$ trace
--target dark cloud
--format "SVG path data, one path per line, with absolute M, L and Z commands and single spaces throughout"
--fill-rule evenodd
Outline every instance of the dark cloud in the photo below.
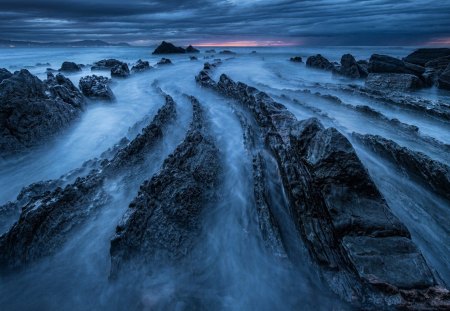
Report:
M 336 0 L 271 1 L 261 0 L 226 0 L 222 1 L 206 0 L 181 1 L 177 0 L 158 0 L 154 1 L 134 0 L 0 0 L 0 28 L 3 39 L 48 41 L 90 39 L 101 39 L 115 42 L 120 41 L 150 43 L 165 39 L 181 42 L 211 42 L 229 40 L 283 40 L 287 42 L 334 45 L 345 44 L 366 45 L 389 44 L 418 44 L 450 38 L 450 1 L 421 0 L 407 1 L 368 0 L 364 1 Z

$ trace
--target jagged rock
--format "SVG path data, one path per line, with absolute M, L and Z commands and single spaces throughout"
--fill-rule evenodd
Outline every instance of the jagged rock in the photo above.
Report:
M 117 77 L 124 78 L 129 76 L 130 75 L 130 71 L 128 66 L 126 63 L 122 63 L 122 64 L 114 66 L 111 70 L 111 76 L 113 77 Z
M 408 55 L 408 56 L 404 58 L 404 61 L 422 66 L 425 66 L 427 62 L 443 57 L 450 56 L 450 48 L 421 48 Z
M 302 58 L 299 56 L 294 56 L 296 57 L 292 57 L 291 56 L 290 61 L 295 62 L 300 62 L 300 63 L 302 62 Z
M 186 53 L 199 53 L 200 51 L 192 46 L 193 45 L 189 45 L 186 49 Z
M 15 208 L 21 210 L 20 218 L 9 231 L 0 237 L 0 271 L 12 271 L 41 258 L 52 254 L 64 244 L 72 230 L 82 224 L 86 218 L 95 213 L 109 202 L 110 198 L 102 187 L 106 178 L 118 178 L 120 173 L 125 173 L 129 178 L 134 180 L 143 170 L 138 165 L 145 165 L 147 155 L 158 142 L 160 142 L 166 130 L 167 123 L 175 117 L 175 104 L 170 96 L 166 96 L 166 103 L 159 111 L 151 123 L 132 141 L 124 147 L 119 148 L 111 160 L 104 159 L 101 164 L 101 170 L 94 169 L 86 177 L 78 178 L 72 183 L 62 188 L 63 179 L 37 183 L 23 189 L 15 202 L 10 203 Z
M 69 62 L 65 61 L 66 62 L 63 62 L 59 71 L 64 72 L 75 72 L 80 71 L 82 70 L 80 66 L 77 64 L 73 62 Z
M 208 131 L 200 105 L 196 99 L 191 97 L 191 101 L 193 105 L 193 120 L 185 139 L 165 161 L 160 172 L 142 185 L 137 196 L 130 205 L 126 214 L 116 230 L 116 234 L 111 243 L 111 276 L 116 277 L 128 266 L 137 265 L 147 270 L 155 269 L 158 264 L 176 261 L 188 255 L 193 248 L 201 229 L 200 217 L 203 210 L 215 200 L 218 175 L 220 171 L 220 161 L 219 152 L 209 135 Z
M 161 65 L 163 65 L 172 64 L 171 60 L 167 58 L 163 58 L 156 64 Z
M 341 62 L 339 67 L 336 66 L 333 70 L 333 74 L 334 73 L 354 79 L 366 77 L 367 73 L 362 66 L 359 65 L 351 54 L 344 54 L 341 59 Z
M 154 51 L 152 54 L 181 54 L 186 53 L 186 50 L 185 49 L 181 47 L 177 47 L 171 43 L 163 41 Z
M 425 72 L 425 68 L 414 64 L 408 63 L 396 58 L 389 56 L 385 55 L 373 54 L 370 59 L 368 69 L 369 73 L 397 73 L 410 74 L 415 75 L 419 77 Z
M 421 88 L 423 85 L 420 79 L 416 76 L 411 74 L 389 73 L 370 73 L 367 78 L 365 82 L 365 86 L 372 89 L 387 91 L 402 91 L 415 90 Z
M 450 200 L 450 192 L 447 190 L 450 189 L 450 167 L 444 164 L 434 160 L 422 153 L 413 151 L 405 147 L 402 147 L 393 141 L 389 140 L 377 135 L 364 135 L 353 133 L 353 137 L 376 153 L 395 164 L 403 172 L 412 179 L 419 182 L 440 195 Z
M 105 59 L 100 61 L 95 62 L 91 68 L 91 70 L 110 70 L 114 67 L 118 65 L 122 65 L 124 63 L 120 61 L 115 59 Z
M 0 86 L 0 154 L 4 155 L 19 152 L 36 145 L 49 138 L 68 126 L 73 120 L 79 116 L 84 107 L 84 101 L 80 93 L 69 80 L 60 75 L 55 79 L 51 78 L 43 82 L 28 71 L 24 69 L 16 72 L 10 77 L 3 80 Z
M 392 308 L 412 304 L 422 308 L 428 308 L 438 306 L 443 308 L 448 305 L 448 299 L 442 303 L 440 295 L 435 294 L 420 300 L 411 297 L 425 296 L 437 284 L 423 257 L 411 240 L 409 232 L 390 211 L 388 206 L 356 154 L 350 142 L 334 128 L 325 129 L 316 118 L 299 122 L 283 105 L 272 100 L 268 95 L 242 83 L 236 83 L 223 74 L 217 84 L 205 76 L 205 70 L 196 81 L 236 100 L 253 115 L 268 149 L 274 154 L 290 204 L 290 212 L 298 226 L 298 230 L 311 257 L 332 289 L 343 298 L 361 308 Z
M 219 52 L 219 54 L 230 55 L 234 55 L 237 53 L 230 50 L 223 50 Z
M 85 76 L 80 79 L 79 86 L 82 92 L 85 96 L 89 98 L 96 99 L 111 101 L 115 99 L 115 97 L 112 91 L 109 86 L 110 79 L 106 77 L 100 76 L 93 75 L 89 76 Z
M 324 57 L 320 54 L 316 54 L 318 55 L 308 57 L 306 62 L 306 66 L 313 68 L 325 70 L 329 70 L 329 71 L 333 70 L 334 66 L 331 62 L 330 62 Z
M 152 68 L 149 63 L 148 61 L 142 61 L 140 58 L 132 68 L 131 67 L 131 72 L 135 73 L 140 72 L 142 72 L 148 70 Z
M 450 90 L 450 64 L 449 64 L 439 77 L 438 80 L 438 84 L 439 88 L 444 89 Z
M 13 74 L 6 69 L 4 68 L 0 68 L 0 83 L 4 80 L 10 78 Z

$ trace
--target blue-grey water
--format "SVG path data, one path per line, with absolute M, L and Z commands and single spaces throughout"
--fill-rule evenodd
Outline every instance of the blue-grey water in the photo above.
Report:
M 387 116 L 418 127 L 420 133 L 450 145 L 450 124 L 422 114 L 412 113 L 362 97 L 341 91 L 339 86 L 364 83 L 334 76 L 330 73 L 308 69 L 304 64 L 289 62 L 291 56 L 301 56 L 305 61 L 307 56 L 320 53 L 332 61 L 339 61 L 342 54 L 351 52 L 357 60 L 369 58 L 374 52 L 401 58 L 409 54 L 414 48 L 385 47 L 253 48 L 231 48 L 237 55 L 216 55 L 210 59 L 204 59 L 206 49 L 202 48 L 197 61 L 191 61 L 187 55 L 171 55 L 172 66 L 157 66 L 151 70 L 122 80 L 114 80 L 111 87 L 117 98 L 114 103 L 90 101 L 81 117 L 72 126 L 50 141 L 29 154 L 0 162 L 0 204 L 14 200 L 21 188 L 36 181 L 54 179 L 82 165 L 85 161 L 97 157 L 125 136 L 130 136 L 129 127 L 146 116 L 153 116 L 163 103 L 163 99 L 152 85 L 156 85 L 175 99 L 181 119 L 176 128 L 155 156 L 146 174 L 148 179 L 159 170 L 165 157 L 181 142 L 190 122 L 191 107 L 184 94 L 195 95 L 206 109 L 218 145 L 227 167 L 223 188 L 223 202 L 205 225 L 210 233 L 205 239 L 206 251 L 211 252 L 210 260 L 204 264 L 220 271 L 229 286 L 220 293 L 226 310 L 281 309 L 308 306 L 312 309 L 319 304 L 327 311 L 335 303 L 333 295 L 328 295 L 306 267 L 293 275 L 289 267 L 279 266 L 265 255 L 252 231 L 255 217 L 251 209 L 252 189 L 248 179 L 252 166 L 246 154 L 241 127 L 237 118 L 225 99 L 214 93 L 200 88 L 193 80 L 206 62 L 220 57 L 224 63 L 213 72 L 216 79 L 222 73 L 265 91 L 281 102 L 300 119 L 317 117 L 327 126 L 334 126 L 351 140 L 351 132 L 379 134 L 413 150 L 420 151 L 448 165 L 448 155 L 440 153 L 430 146 L 397 131 L 388 124 L 370 119 L 347 107 L 334 104 L 317 96 L 300 92 L 305 90 L 338 96 L 342 101 L 353 106 L 368 105 Z M 108 282 L 109 266 L 109 243 L 119 219 L 138 190 L 139 184 L 128 187 L 135 190 L 125 192 L 123 185 L 111 183 L 109 191 L 114 194 L 113 204 L 104 209 L 95 219 L 89 220 L 57 254 L 36 264 L 12 278 L 0 279 L 0 305 L 12 310 L 76 310 L 113 309 L 126 303 L 120 294 L 126 284 L 112 285 Z M 352 141 L 360 157 L 395 214 L 405 223 L 429 264 L 446 283 L 450 285 L 450 206 L 430 191 L 410 180 L 386 162 Z M 150 54 L 153 49 L 142 47 L 107 47 L 103 48 L 18 48 L 0 49 L 0 67 L 13 71 L 25 68 L 42 79 L 46 79 L 46 67 L 58 69 L 64 60 L 88 65 L 105 58 L 114 58 L 132 64 L 139 59 L 148 60 L 153 67 L 161 57 Z M 181 271 L 172 271 L 153 277 L 142 294 L 142 304 L 151 310 L 151 301 L 168 298 L 175 287 L 195 287 Z M 450 103 L 450 93 L 432 88 L 408 95 Z M 91 74 L 90 66 L 85 66 L 82 72 L 66 74 L 77 86 L 80 77 Z M 320 108 L 322 115 L 307 107 Z M 94 72 L 108 77 L 108 72 Z M 306 104 L 300 106 L 296 100 Z

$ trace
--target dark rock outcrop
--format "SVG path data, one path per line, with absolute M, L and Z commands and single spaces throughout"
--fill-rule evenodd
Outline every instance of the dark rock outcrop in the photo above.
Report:
M 224 95 L 231 97 L 251 112 L 259 127 L 267 148 L 274 154 L 290 204 L 290 213 L 296 222 L 298 231 L 313 261 L 332 289 L 344 299 L 361 308 L 405 308 L 413 306 L 422 308 L 445 307 L 449 303 L 441 300 L 441 295 L 433 291 L 437 283 L 420 252 L 411 240 L 409 232 L 390 211 L 387 204 L 357 156 L 350 142 L 334 128 L 325 129 L 316 119 L 310 119 L 300 122 L 282 105 L 272 100 L 268 95 L 242 83 L 236 83 L 223 74 L 217 84 L 209 77 L 207 72 L 203 70 L 197 81 L 204 86 L 212 88 Z
M 427 62 L 431 61 L 438 58 L 443 57 L 450 56 L 450 48 L 421 48 L 408 55 L 408 56 L 404 58 L 404 62 L 405 61 L 409 63 L 416 64 L 421 66 L 425 66 Z
M 65 61 L 66 62 L 63 62 L 59 71 L 64 72 L 74 72 L 81 71 L 82 69 L 79 65 L 73 62 L 69 62 Z
M 129 76 L 130 75 L 130 71 L 128 66 L 126 63 L 122 63 L 122 64 L 114 66 L 111 70 L 111 77 L 117 77 L 124 78 Z
M 39 144 L 43 141 L 51 137 L 69 125 L 73 120 L 79 116 L 84 107 L 84 101 L 80 93 L 70 81 L 59 74 L 56 79 L 51 76 L 48 80 L 42 81 L 25 69 L 16 72 L 8 78 L 3 80 L 0 86 L 0 154 L 5 155 L 23 151 L 28 148 Z
M 114 100 L 115 97 L 112 91 L 109 87 L 110 79 L 103 76 L 92 75 L 90 76 L 86 76 L 81 78 L 79 84 L 80 89 L 85 96 L 92 99 L 96 99 L 110 101 Z
M 6 69 L 4 68 L 0 68 L 0 83 L 4 80 L 10 78 L 13 74 Z
M 110 70 L 116 66 L 118 65 L 122 65 L 124 63 L 120 61 L 115 59 L 105 59 L 100 61 L 95 62 L 91 68 L 91 70 Z
M 205 53 L 209 53 L 213 54 L 216 53 L 216 50 L 212 49 L 208 50 L 206 50 Z
M 330 71 L 334 69 L 334 65 L 330 62 L 324 57 L 320 54 L 319 54 L 312 56 L 308 57 L 306 62 L 306 66 L 309 67 L 317 69 L 326 70 Z
M 336 66 L 333 71 L 333 73 L 341 75 L 350 78 L 354 79 L 363 78 L 367 77 L 367 69 L 361 65 L 359 65 L 354 57 L 350 54 L 344 54 L 341 59 L 340 64 L 340 66 Z
M 419 77 L 426 71 L 424 67 L 402 61 L 402 60 L 389 56 L 385 55 L 373 54 L 369 60 L 368 71 L 371 73 L 397 73 L 410 74 L 415 75 Z
M 402 147 L 393 141 L 389 140 L 377 135 L 364 135 L 353 133 L 353 137 L 366 146 L 371 150 L 391 162 L 410 178 L 422 184 L 438 194 L 450 200 L 450 167 L 444 164 L 434 160 L 422 153 L 413 151 L 405 147 Z
M 236 53 L 236 52 L 229 50 L 223 50 L 219 52 L 219 54 L 230 55 L 235 55 Z
M 422 87 L 423 85 L 422 81 L 416 76 L 411 74 L 391 73 L 370 73 L 367 78 L 365 82 L 365 86 L 372 89 L 386 91 L 409 91 L 418 89 Z
M 190 56 L 190 60 L 195 61 L 199 59 L 195 56 Z
M 111 276 L 116 277 L 128 266 L 138 265 L 142 268 L 149 270 L 156 269 L 158 264 L 177 261 L 188 255 L 197 241 L 196 238 L 200 232 L 201 226 L 200 218 L 203 210 L 215 200 L 218 175 L 220 171 L 220 161 L 219 152 L 208 133 L 208 128 L 205 122 L 203 112 L 196 98 L 190 97 L 193 105 L 193 120 L 185 139 L 165 161 L 160 172 L 141 186 L 139 193 L 131 204 L 125 216 L 117 228 L 116 234 L 111 243 Z
M 298 56 L 294 56 L 296 57 L 292 57 L 291 56 L 290 61 L 294 62 L 298 62 L 301 63 L 302 61 L 302 57 Z
M 450 90 L 450 63 L 445 70 L 440 75 L 438 79 L 438 84 L 439 88 L 443 89 Z
M 104 159 L 101 164 L 101 169 L 92 169 L 86 177 L 77 177 L 74 182 L 63 187 L 62 180 L 37 183 L 23 189 L 15 202 L 9 203 L 21 211 L 19 219 L 8 232 L 0 237 L 0 271 L 12 271 L 41 258 L 52 254 L 63 245 L 73 230 L 83 223 L 86 218 L 95 213 L 110 201 L 110 196 L 103 188 L 106 178 L 119 178 L 123 174 L 134 180 L 141 170 L 138 165 L 145 165 L 146 156 L 161 139 L 166 131 L 166 126 L 175 116 L 175 104 L 170 96 L 166 96 L 166 103 L 158 112 L 153 120 L 135 139 L 125 146 L 118 149 L 110 160 Z
M 163 58 L 156 64 L 161 65 L 165 65 L 172 64 L 172 61 L 170 59 L 166 58 Z
M 186 50 L 185 49 L 181 47 L 177 47 L 171 43 L 163 41 L 154 51 L 152 54 L 181 54 L 186 53 Z
M 134 73 L 141 72 L 148 70 L 152 68 L 149 63 L 148 61 L 143 61 L 140 59 L 136 62 L 137 63 L 132 66 L 131 71 L 132 72 Z
M 189 45 L 186 49 L 186 53 L 199 53 L 200 51 L 192 46 L 193 45 Z

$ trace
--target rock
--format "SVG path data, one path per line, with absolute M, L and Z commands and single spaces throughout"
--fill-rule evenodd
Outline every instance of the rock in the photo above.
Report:
M 436 70 L 445 70 L 446 68 L 450 63 L 450 55 L 448 56 L 446 56 L 434 59 L 430 61 L 429 61 L 425 64 L 425 68 L 430 68 Z
M 131 67 L 131 72 L 135 73 L 140 72 L 142 72 L 148 70 L 152 68 L 149 63 L 148 61 L 142 61 L 140 58 L 132 68 Z
M 364 70 L 362 68 L 360 71 L 360 65 L 358 65 L 354 57 L 350 54 L 344 54 L 341 59 L 341 62 L 339 67 L 336 66 L 333 70 L 333 73 L 341 75 L 350 78 L 355 79 L 367 76 Z
M 68 126 L 75 119 L 81 114 L 84 106 L 84 101 L 80 93 L 69 80 L 60 75 L 55 79 L 49 79 L 43 82 L 27 70 L 16 71 L 11 77 L 3 80 L 0 87 L 0 154 L 5 155 L 9 155 L 26 150 L 28 148 L 40 144 Z
M 124 63 L 118 60 L 114 59 L 105 59 L 94 63 L 92 67 L 91 66 L 91 70 L 110 70 L 115 66 L 124 64 Z
M 190 56 L 190 60 L 193 61 L 195 61 L 199 59 L 195 56 Z
M 439 77 L 438 80 L 438 86 L 441 90 L 442 89 L 450 90 L 450 63 L 447 67 Z
M 220 170 L 220 159 L 219 152 L 209 134 L 200 105 L 196 99 L 191 97 L 191 101 L 193 105 L 193 120 L 185 139 L 165 161 L 160 172 L 142 185 L 137 196 L 130 205 L 126 214 L 116 229 L 116 234 L 111 243 L 111 277 L 117 277 L 122 273 L 137 266 L 147 272 L 156 271 L 158 266 L 176 262 L 189 255 L 197 242 L 197 238 L 201 231 L 201 215 L 205 208 L 214 202 L 217 197 L 216 189 Z
M 130 71 L 128 66 L 126 63 L 122 63 L 122 64 L 114 66 L 111 70 L 111 77 L 117 77 L 124 78 L 129 76 L 130 75 Z
M 114 95 L 108 84 L 111 80 L 106 77 L 93 75 L 90 76 L 85 76 L 80 79 L 79 86 L 83 94 L 87 97 L 93 99 L 98 99 L 102 100 L 111 101 L 115 99 Z
M 216 50 L 212 49 L 208 50 L 206 50 L 205 53 L 216 53 Z
M 299 122 L 283 105 L 274 101 L 268 95 L 242 83 L 236 83 L 223 74 L 217 84 L 208 76 L 204 69 L 197 81 L 205 87 L 209 87 L 239 102 L 253 117 L 259 128 L 259 132 L 265 144 L 276 160 L 287 198 L 290 204 L 290 212 L 306 248 L 322 277 L 336 293 L 359 308 L 368 309 L 387 309 L 415 303 L 422 308 L 447 305 L 448 301 L 441 302 L 439 294 L 433 295 L 419 302 L 413 298 L 429 292 L 437 284 L 432 273 L 420 252 L 414 244 L 406 227 L 393 215 L 384 199 L 359 159 L 347 138 L 333 128 L 324 128 L 317 119 L 310 119 Z
M 450 48 L 421 48 L 408 55 L 408 56 L 404 58 L 404 61 L 414 64 L 422 66 L 425 66 L 427 62 L 443 57 L 450 56 Z
M 186 49 L 186 53 L 198 53 L 201 52 L 197 49 L 196 49 L 191 45 L 189 45 Z
M 0 83 L 4 80 L 10 78 L 13 74 L 6 69 L 4 68 L 0 68 Z
M 165 65 L 172 64 L 171 60 L 166 58 L 163 58 L 156 64 L 161 65 Z
M 65 61 L 66 62 L 63 62 L 59 71 L 64 72 L 75 72 L 80 71 L 82 70 L 80 66 L 77 64 L 73 62 L 69 62 Z
M 369 73 L 402 73 L 415 75 L 419 77 L 425 72 L 425 68 L 420 66 L 405 62 L 399 59 L 385 55 L 373 54 L 370 59 L 368 69 Z
M 450 192 L 447 190 L 450 189 L 450 167 L 444 164 L 434 160 L 422 153 L 413 151 L 399 145 L 393 141 L 389 140 L 377 135 L 364 135 L 353 133 L 353 135 L 357 140 L 382 157 L 393 163 L 401 171 L 407 174 L 409 178 L 416 181 L 429 188 L 436 193 L 450 200 Z
M 229 50 L 223 50 L 219 52 L 219 54 L 230 55 L 234 55 L 237 53 Z
M 296 57 L 292 57 L 291 56 L 290 61 L 295 62 L 300 62 L 300 63 L 302 62 L 302 58 L 299 56 L 294 56 Z
M 171 43 L 163 41 L 154 51 L 152 54 L 181 54 L 186 53 L 186 50 L 185 49 L 181 47 L 177 47 Z
M 316 54 L 318 55 L 308 57 L 306 62 L 306 66 L 308 67 L 325 70 L 329 70 L 329 71 L 333 70 L 334 66 L 333 64 L 329 62 L 326 58 L 319 54 Z
M 364 85 L 368 88 L 385 91 L 407 91 L 416 90 L 422 87 L 423 85 L 420 79 L 416 76 L 411 74 L 389 73 L 370 73 L 367 78 Z

